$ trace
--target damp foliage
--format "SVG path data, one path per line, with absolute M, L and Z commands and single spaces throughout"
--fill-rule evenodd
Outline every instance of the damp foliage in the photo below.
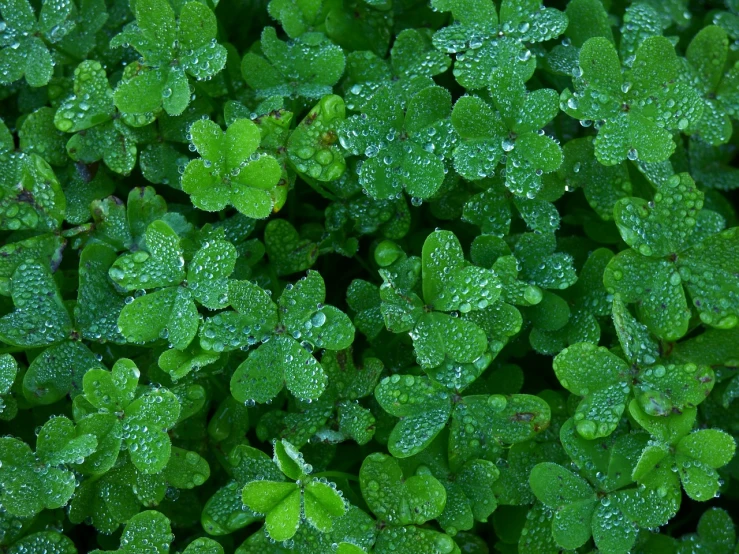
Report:
M 0 552 L 7 554 L 587 554 L 739 553 L 734 520 L 739 494 L 739 217 L 739 0 L 0 0 Z

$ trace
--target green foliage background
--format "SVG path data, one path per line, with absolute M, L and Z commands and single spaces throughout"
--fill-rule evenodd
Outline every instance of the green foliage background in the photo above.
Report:
M 283 554 L 364 554 L 737 553 L 739 407 L 739 231 L 736 208 L 739 101 L 739 1 L 727 0 L 374 0 L 0 0 L 0 551 L 9 554 Z

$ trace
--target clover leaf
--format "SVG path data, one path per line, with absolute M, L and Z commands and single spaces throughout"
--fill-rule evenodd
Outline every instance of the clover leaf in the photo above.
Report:
M 13 231 L 24 230 L 34 230 L 50 232 L 58 230 L 64 217 L 66 202 L 59 182 L 51 167 L 44 159 L 36 154 L 12 153 L 0 155 L 2 163 L 0 171 L 0 190 L 2 194 L 0 201 L 0 229 Z
M 243 57 L 241 67 L 243 76 L 248 85 L 255 90 L 258 98 L 268 98 L 272 96 L 283 96 L 293 98 L 318 99 L 332 92 L 332 88 L 342 76 L 345 64 L 345 57 L 341 48 L 330 41 L 322 32 L 308 32 L 288 42 L 281 41 L 273 27 L 264 27 L 259 44 L 263 56 L 250 51 Z
M 74 28 L 74 21 L 69 20 L 73 9 L 73 2 L 55 1 L 43 3 L 37 17 L 30 2 L 26 0 L 4 0 L 0 6 L 4 24 L 0 52 L 0 83 L 8 85 L 24 77 L 30 87 L 42 87 L 49 82 L 53 74 L 54 61 L 48 46 L 58 42 Z
M 41 531 L 27 535 L 19 540 L 14 542 L 7 550 L 8 554 L 21 554 L 25 552 L 45 552 L 49 554 L 77 554 L 77 550 L 73 541 L 65 535 L 55 531 Z
M 129 191 L 126 203 L 116 197 L 112 196 L 91 202 L 90 209 L 92 213 L 94 228 L 91 236 L 97 241 L 104 242 L 112 246 L 118 251 L 126 249 L 136 251 L 143 246 L 148 226 L 156 220 L 163 220 L 175 223 L 172 219 L 167 217 L 167 204 L 164 198 L 156 193 L 155 189 L 151 187 L 135 187 Z
M 693 39 L 688 46 L 686 52 L 685 77 L 692 86 L 702 94 L 704 104 L 702 116 L 696 127 L 697 134 L 705 141 L 713 145 L 724 144 L 729 140 L 732 132 L 730 115 L 735 114 L 734 99 L 731 92 L 727 96 L 724 92 L 734 89 L 733 82 L 737 79 L 736 70 L 725 71 L 728 55 L 728 35 L 724 29 L 714 24 L 703 28 Z
M 374 520 L 363 511 L 350 505 L 344 515 L 334 519 L 330 532 L 324 533 L 309 525 L 300 525 L 294 536 L 281 544 L 270 539 L 264 530 L 260 530 L 250 536 L 237 550 L 237 554 L 281 554 L 288 552 L 287 548 L 293 549 L 298 548 L 308 554 L 322 554 L 329 549 L 335 550 L 339 554 L 360 554 L 368 552 L 375 541 L 376 530 Z M 293 545 L 286 547 L 282 545 Z
M 278 541 L 287 540 L 294 536 L 300 524 L 302 514 L 308 524 L 323 532 L 330 531 L 334 520 L 346 513 L 346 506 L 340 493 L 330 484 L 320 479 L 309 476 L 311 468 L 304 463 L 300 454 L 290 443 L 284 441 L 275 443 L 275 461 L 285 475 L 297 482 L 257 480 L 247 483 L 244 487 L 242 495 L 244 504 L 254 511 L 265 514 L 265 530 L 271 539 Z
M 699 121 L 703 110 L 702 102 L 693 88 L 678 82 L 680 62 L 671 43 L 665 37 L 647 37 L 639 46 L 632 65 L 624 70 L 615 48 L 607 38 L 595 37 L 585 42 L 580 51 L 578 74 L 573 81 L 575 92 L 565 89 L 561 96 L 561 110 L 582 121 L 599 121 L 598 134 L 594 143 L 596 159 L 604 165 L 614 165 L 626 159 L 659 162 L 668 159 L 676 147 L 671 132 L 686 130 Z
M 164 287 L 152 293 L 134 298 L 123 307 L 118 320 L 121 332 L 128 340 L 147 342 L 167 337 L 172 345 L 180 350 L 186 349 L 198 332 L 199 317 L 195 300 L 208 309 L 224 308 L 227 304 L 228 277 L 233 271 L 237 255 L 235 247 L 229 242 L 224 240 L 206 241 L 194 255 L 185 273 L 179 236 L 162 220 L 154 222 L 147 227 L 145 244 L 149 252 L 141 250 L 119 257 L 109 270 L 109 275 L 118 285 L 129 290 L 143 288 Z
M 690 549 L 699 548 L 707 549 L 718 554 L 729 554 L 735 549 L 736 537 L 735 527 L 730 515 L 723 508 L 713 507 L 702 513 L 697 525 L 697 533 L 686 534 L 678 547 L 678 552 L 682 554 Z
M 449 117 L 451 110 L 451 97 L 447 91 L 437 86 L 430 86 L 420 91 L 411 98 L 406 105 L 386 87 L 378 90 L 364 107 L 361 115 L 353 116 L 345 121 L 339 131 L 342 146 L 354 155 L 364 155 L 366 159 L 359 170 L 359 181 L 372 199 L 390 199 L 405 190 L 413 198 L 426 199 L 434 196 L 441 186 L 445 173 L 444 162 L 451 154 L 456 138 Z
M 89 243 L 82 251 L 80 257 L 78 300 L 75 306 L 74 315 L 77 326 L 81 336 L 86 339 L 121 343 L 125 341 L 118 327 L 118 320 L 121 312 L 125 305 L 125 299 L 118 292 L 109 279 L 109 272 L 117 257 L 115 249 L 104 243 Z
M 450 464 L 455 471 L 467 461 L 495 451 L 500 444 L 512 444 L 529 439 L 548 425 L 551 412 L 544 401 L 530 395 L 514 395 L 509 398 L 501 395 L 473 395 L 460 398 L 451 396 L 448 392 L 428 378 L 397 374 L 390 377 L 386 377 L 376 386 L 375 397 L 382 408 L 390 414 L 400 418 L 388 437 L 388 449 L 396 458 L 406 458 L 422 452 L 436 437 L 451 418 L 450 435 Z
M 390 87 L 394 96 L 408 102 L 416 92 L 434 84 L 432 77 L 444 72 L 450 65 L 449 57 L 434 49 L 431 40 L 431 33 L 425 29 L 404 29 L 397 36 L 390 52 L 390 60 L 385 60 L 368 51 L 357 51 L 348 53 L 346 65 L 346 77 L 342 85 L 344 89 L 348 110 L 361 111 L 376 91 L 385 86 Z
M 603 284 L 603 272 L 614 255 L 609 249 L 600 248 L 590 253 L 575 284 L 563 291 L 560 296 L 544 296 L 541 302 L 527 312 L 535 326 L 529 337 L 532 346 L 541 353 L 556 354 L 566 346 L 580 342 L 596 343 L 600 340 L 601 330 L 599 319 L 610 314 L 611 307 L 608 299 L 609 295 Z M 544 298 L 549 298 L 551 302 L 544 302 Z M 563 316 L 568 316 L 562 325 Z
M 573 285 L 578 279 L 573 265 L 574 260 L 571 254 L 563 252 L 557 252 L 557 245 L 554 233 L 548 233 L 527 233 L 520 235 L 513 249 L 513 255 L 520 264 L 520 270 L 519 280 L 544 289 L 556 289 L 563 290 Z M 520 291 L 521 286 L 518 291 L 530 296 L 532 301 L 528 304 L 538 304 L 541 300 L 540 292 L 524 289 Z
M 375 432 L 376 419 L 370 410 L 362 405 L 359 400 L 372 394 L 383 369 L 383 364 L 379 359 L 367 357 L 357 364 L 353 361 L 352 350 L 327 351 L 322 355 L 321 364 L 328 377 L 328 387 L 316 401 L 297 401 L 294 412 L 288 413 L 281 411 L 274 411 L 264 415 L 257 428 L 258 433 L 267 425 L 269 416 L 277 418 L 278 422 L 269 431 L 270 436 L 277 436 L 287 440 L 296 447 L 301 447 L 310 441 L 314 436 L 328 442 L 336 443 L 351 439 L 362 445 L 367 443 L 372 439 Z
M 56 166 L 66 165 L 66 156 L 64 135 L 54 127 L 54 110 L 49 107 L 42 107 L 27 116 L 18 132 L 20 149 L 25 152 L 37 154 L 50 164 Z
M 451 537 L 445 534 L 429 529 L 409 525 L 398 527 L 387 527 L 380 532 L 375 547 L 375 552 L 379 554 L 391 554 L 394 550 L 401 548 L 410 554 L 430 553 L 435 554 L 460 554 L 461 550 Z M 347 552 L 347 554 L 354 554 L 354 552 Z
M 93 60 L 86 60 L 75 69 L 73 94 L 61 103 L 54 116 L 54 124 L 58 130 L 70 133 L 77 133 L 67 141 L 66 150 L 73 159 L 89 163 L 102 159 L 109 168 L 117 173 L 128 174 L 135 167 L 137 151 L 136 143 L 143 138 L 142 133 L 129 127 L 128 122 L 140 126 L 151 121 L 146 119 L 142 122 L 131 118 L 120 118 L 115 106 L 113 92 L 101 63 Z
M 252 510 L 242 511 L 242 490 L 247 483 L 257 481 L 259 476 L 271 482 L 278 482 L 284 479 L 279 469 L 268 456 L 261 451 L 245 445 L 238 445 L 232 449 L 226 460 L 226 468 L 230 477 L 229 481 L 214 493 L 205 504 L 201 518 L 203 527 L 209 534 L 217 536 L 228 534 L 246 526 L 261 518 Z
M 119 359 L 110 371 L 99 369 L 91 369 L 84 375 L 83 384 L 85 399 L 97 409 L 118 415 L 117 425 L 121 427 L 120 435 L 126 443 L 132 462 L 137 469 L 145 473 L 158 473 L 167 465 L 172 449 L 170 439 L 166 432 L 176 423 L 180 413 L 180 404 L 176 396 L 166 389 L 152 388 L 139 396 L 136 395 L 140 372 L 134 363 L 127 359 Z
M 333 95 L 327 95 L 310 111 L 290 136 L 287 147 L 289 159 L 297 171 L 319 181 L 332 181 L 339 178 L 344 171 L 346 166 L 342 153 L 338 146 L 338 137 L 337 130 L 344 118 L 345 111 L 344 102 L 341 97 Z
M 541 175 L 557 170 L 562 162 L 562 153 L 555 141 L 543 134 L 542 129 L 558 112 L 556 92 L 550 89 L 544 89 L 528 92 L 522 79 L 512 71 L 498 69 L 491 75 L 491 93 L 497 112 L 481 99 L 474 96 L 463 96 L 455 105 L 452 114 L 452 121 L 462 140 L 454 151 L 455 169 L 466 179 L 474 180 L 494 176 L 497 163 L 505 157 L 505 183 L 507 188 L 516 195 L 532 198 L 541 190 Z
M 392 526 L 415 524 L 419 525 L 436 518 L 442 513 L 446 500 L 446 491 L 439 481 L 427 472 L 423 472 L 404 478 L 400 464 L 392 457 L 377 452 L 366 457 L 360 470 L 359 477 L 363 496 L 372 512 L 383 521 Z
M 72 321 L 63 303 L 62 299 L 48 265 L 34 260 L 28 260 L 18 265 L 11 279 L 11 294 L 15 307 L 14 311 L 0 318 L 0 339 L 9 344 L 20 346 L 44 346 L 60 342 L 70 337 L 72 330 Z
M 120 538 L 120 548 L 114 554 L 132 554 L 136 552 L 145 552 L 153 554 L 164 554 L 169 551 L 173 537 L 169 519 L 159 511 L 149 510 L 134 515 L 127 523 Z M 91 554 L 107 554 L 100 550 L 94 550 Z
M 413 340 L 417 361 L 425 369 L 432 369 L 442 364 L 448 358 L 457 363 L 473 363 L 487 350 L 488 342 L 485 333 L 477 324 L 465 317 L 469 312 L 491 310 L 500 295 L 501 284 L 494 271 L 466 264 L 459 241 L 453 233 L 446 231 L 436 231 L 429 235 L 424 243 L 422 263 L 424 303 L 418 295 L 393 277 L 393 273 L 384 269 L 382 274 L 385 281 L 380 291 L 382 302 L 381 309 L 387 329 L 394 333 L 409 332 Z M 454 317 L 447 312 L 461 312 L 464 317 Z M 467 341 L 461 342 L 456 339 L 467 336 Z
M 622 472 L 632 469 L 636 462 L 635 458 L 646 444 L 648 437 L 644 434 L 621 436 L 609 443 L 598 464 L 605 469 L 605 475 L 598 480 L 592 470 L 585 472 L 585 478 L 555 463 L 545 462 L 534 467 L 530 476 L 530 484 L 535 495 L 543 504 L 554 511 L 551 526 L 553 539 L 561 548 L 574 549 L 586 543 L 591 536 L 600 551 L 611 554 L 624 554 L 630 551 L 636 540 L 637 529 L 659 525 L 670 518 L 679 505 L 679 496 L 675 496 L 673 485 L 674 475 L 668 470 L 658 473 L 646 487 L 634 487 L 629 475 Z M 579 445 L 575 440 L 568 440 L 563 437 L 563 445 L 575 462 L 579 464 L 577 457 Z M 571 426 L 565 425 L 561 431 L 566 436 L 573 431 Z M 589 450 L 601 447 L 589 444 L 581 446 Z
M 630 413 L 640 425 L 658 439 L 644 449 L 631 476 L 638 482 L 649 480 L 651 472 L 664 467 L 676 469 L 686 493 L 694 500 L 703 501 L 712 499 L 719 491 L 719 477 L 716 469 L 726 465 L 733 457 L 736 447 L 733 437 L 718 429 L 703 429 L 691 432 L 696 416 L 695 410 L 687 409 L 682 413 L 663 418 L 651 416 L 644 412 L 636 401 L 632 401 L 629 406 Z
M 182 177 L 182 190 L 191 195 L 191 199 L 196 206 L 207 211 L 219 211 L 231 205 L 248 217 L 259 219 L 267 217 L 273 210 L 279 209 L 276 188 L 280 180 L 282 171 L 276 159 L 270 155 L 257 153 L 260 144 L 261 134 L 256 124 L 246 119 L 238 119 L 232 123 L 224 133 L 215 122 L 208 120 L 198 120 L 190 128 L 191 142 L 202 157 L 189 162 Z
M 375 395 L 379 404 L 391 415 L 401 418 L 388 437 L 388 450 L 395 456 L 401 458 L 412 456 L 424 450 L 445 426 L 452 412 L 452 401 L 448 392 L 437 386 L 427 377 L 402 376 L 397 374 L 390 377 L 386 377 L 378 384 Z
M 460 84 L 468 90 L 480 89 L 488 85 L 488 79 L 495 67 L 507 66 L 525 81 L 531 77 L 536 65 L 536 61 L 526 43 L 539 43 L 556 37 L 563 33 L 568 22 L 565 14 L 553 8 L 543 8 L 541 0 L 503 0 L 498 13 L 494 5 L 486 1 L 460 2 L 453 0 L 436 0 L 431 5 L 438 10 L 452 12 L 454 23 L 437 31 L 433 38 L 434 45 L 441 51 L 456 54 L 454 76 Z
M 83 342 L 70 340 L 61 342 L 43 350 L 31 363 L 23 378 L 23 396 L 33 405 L 43 405 L 52 404 L 60 400 L 69 394 L 73 398 L 82 393 L 82 380 L 84 375 L 89 369 L 102 367 L 100 362 L 90 349 Z M 47 333 L 53 332 L 53 328 L 47 330 Z
M 165 0 L 142 0 L 136 2 L 133 10 L 137 21 L 128 25 L 111 42 L 111 47 L 132 46 L 141 56 L 141 61 L 127 66 L 122 79 L 116 88 L 114 95 L 116 106 L 125 113 L 142 115 L 159 112 L 162 108 L 168 115 L 180 115 L 190 103 L 191 89 L 189 77 L 199 80 L 209 79 L 223 69 L 226 61 L 226 49 L 215 41 L 217 25 L 215 15 L 205 4 L 195 1 L 183 3 L 177 19 L 171 5 Z
M 652 202 L 636 198 L 626 198 L 619 201 L 613 212 L 622 238 L 631 248 L 623 251 L 611 260 L 604 273 L 604 283 L 610 294 L 619 294 L 625 303 L 638 302 L 640 316 L 650 330 L 660 338 L 674 340 L 684 335 L 688 329 L 690 314 L 685 288 L 705 324 L 720 328 L 732 328 L 739 322 L 736 305 L 737 280 L 729 275 L 736 263 L 735 242 L 737 235 L 733 229 L 701 236 L 697 224 L 701 217 L 702 195 L 688 174 L 683 173 L 671 177 L 659 187 Z M 720 284 L 712 281 L 713 273 L 727 276 Z
M 331 350 L 342 350 L 350 345 L 354 336 L 354 328 L 347 316 L 335 307 L 323 304 L 326 293 L 323 280 L 317 272 L 309 271 L 307 275 L 295 284 L 286 286 L 276 305 L 262 288 L 248 281 L 233 281 L 229 287 L 229 301 L 236 310 L 232 314 L 233 339 L 227 336 L 218 337 L 215 329 L 205 322 L 201 338 L 201 346 L 211 345 L 223 349 L 227 340 L 233 340 L 231 347 L 261 340 L 262 344 L 249 354 L 248 358 L 238 366 L 231 379 L 231 392 L 237 400 L 265 403 L 275 397 L 285 385 L 298 398 L 317 399 L 326 388 L 326 375 L 321 365 L 312 355 L 309 347 L 325 348 Z
M 294 545 L 310 554 L 321 554 L 328 549 L 333 549 L 335 544 L 337 554 L 362 554 L 368 552 L 375 541 L 376 534 L 375 521 L 362 510 L 350 505 L 342 516 L 334 518 L 330 532 L 324 533 L 314 527 L 301 525 L 293 538 Z
M 713 371 L 708 366 L 700 366 L 693 363 L 682 364 L 664 363 L 657 360 L 658 351 L 645 329 L 636 320 L 622 325 L 617 322 L 624 353 L 628 362 L 604 348 L 588 343 L 577 343 L 560 351 L 553 363 L 554 370 L 563 387 L 575 394 L 583 397 L 576 410 L 575 417 L 577 431 L 588 440 L 610 435 L 617 427 L 632 392 L 643 409 L 650 415 L 663 416 L 686 407 L 692 407 L 702 402 L 713 387 L 714 381 Z M 618 316 L 628 320 L 634 319 L 624 308 Z
M 417 466 L 416 470 L 422 473 L 429 472 L 436 477 L 446 490 L 446 501 L 443 512 L 437 518 L 444 531 L 452 536 L 457 536 L 457 532 L 472 529 L 475 521 L 485 522 L 498 506 L 493 487 L 501 472 L 492 461 L 485 460 L 470 460 L 455 472 L 450 470 L 447 458 L 445 436 L 439 435 L 429 446 L 417 455 L 402 462 L 405 471 L 409 471 L 409 465 Z
M 45 233 L 29 238 L 9 243 L 0 248 L 0 293 L 4 296 L 11 296 L 12 276 L 19 265 L 27 260 L 36 260 L 47 262 L 51 268 L 58 264 L 65 242 L 60 236 L 50 233 Z
M 0 439 L 0 475 L 3 481 L 3 489 L 0 494 L 3 505 L 10 514 L 21 517 L 32 517 L 44 509 L 60 508 L 66 504 L 75 492 L 75 476 L 66 466 L 81 462 L 87 456 L 94 452 L 98 441 L 90 434 L 81 434 L 72 421 L 62 415 L 48 420 L 40 429 L 35 454 L 25 442 L 10 436 Z

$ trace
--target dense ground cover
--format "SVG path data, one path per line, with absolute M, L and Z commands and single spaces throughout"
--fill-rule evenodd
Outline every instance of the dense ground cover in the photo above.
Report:
M 499 0 L 0 0 L 0 495 L 0 551 L 9 554 L 166 554 L 360 554 L 739 553 L 732 514 L 739 496 L 739 464 L 734 457 L 739 422 L 739 232 L 736 209 L 739 102 L 739 3 L 735 0 Z

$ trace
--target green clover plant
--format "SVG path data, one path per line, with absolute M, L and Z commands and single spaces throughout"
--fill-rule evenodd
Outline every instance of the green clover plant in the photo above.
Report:
M 283 481 L 256 480 L 246 483 L 242 492 L 243 503 L 255 512 L 265 514 L 265 531 L 273 540 L 284 541 L 294 536 L 302 518 L 310 525 L 323 532 L 329 531 L 335 519 L 343 515 L 347 510 L 341 494 L 328 482 L 319 478 L 311 477 L 312 468 L 289 442 L 284 441 L 275 443 L 274 461 L 284 475 L 293 482 Z
M 116 106 L 124 113 L 145 115 L 163 110 L 170 115 L 180 115 L 190 103 L 191 90 L 190 77 L 199 81 L 210 79 L 223 68 L 226 61 L 226 49 L 215 41 L 217 22 L 214 14 L 205 4 L 195 1 L 184 3 L 176 16 L 170 4 L 164 0 L 144 0 L 135 4 L 136 21 L 127 25 L 111 42 L 112 47 L 132 47 L 141 55 L 141 61 L 127 66 L 114 94 Z
M 267 0 L 0 0 L 0 551 L 4 554 L 587 554 L 735 554 L 739 423 L 739 168 L 739 0 Z
M 242 402 L 267 402 L 274 398 L 284 386 L 298 398 L 317 399 L 326 388 L 327 378 L 322 366 L 311 353 L 312 347 L 341 350 L 349 346 L 353 340 L 354 328 L 347 316 L 335 307 L 323 304 L 326 292 L 323 280 L 318 272 L 310 271 L 306 277 L 285 288 L 277 303 L 273 302 L 268 293 L 257 285 L 248 281 L 231 281 L 228 294 L 229 301 L 236 311 L 222 313 L 204 322 L 200 341 L 202 347 L 220 350 L 262 342 L 235 371 L 231 380 L 231 390 L 235 398 Z
M 626 159 L 660 162 L 669 158 L 676 147 L 671 132 L 685 130 L 700 120 L 703 110 L 701 100 L 693 88 L 685 86 L 677 80 L 682 65 L 671 44 L 665 37 L 649 37 L 640 44 L 633 60 L 625 70 L 614 45 L 604 37 L 593 37 L 583 44 L 579 56 L 579 66 L 573 81 L 575 92 L 565 89 L 561 96 L 561 109 L 587 125 L 597 124 L 598 132 L 594 145 L 596 158 L 604 165 L 614 165 Z

